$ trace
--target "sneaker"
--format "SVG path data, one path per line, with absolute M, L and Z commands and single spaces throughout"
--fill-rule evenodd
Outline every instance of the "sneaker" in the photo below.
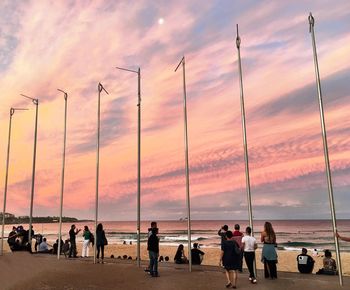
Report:
M 249 277 L 249 281 L 252 281 L 254 279 L 251 277 Z
M 256 282 L 258 281 L 254 278 L 255 279 L 252 279 L 251 283 L 254 284 L 258 283 Z

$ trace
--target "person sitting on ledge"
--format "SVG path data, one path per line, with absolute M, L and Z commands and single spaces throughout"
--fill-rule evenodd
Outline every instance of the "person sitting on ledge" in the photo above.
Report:
M 307 250 L 306 248 L 302 248 L 302 253 L 297 256 L 297 264 L 299 272 L 302 273 L 307 274 L 312 273 L 314 266 L 315 261 L 314 260 L 311 256 L 307 255 Z
M 180 244 L 178 247 L 177 251 L 175 255 L 174 260 L 176 264 L 187 264 L 188 262 L 188 260 L 184 253 L 184 248 L 183 244 Z
M 194 243 L 193 246 L 195 248 L 191 249 L 192 264 L 195 265 L 200 265 L 202 263 L 203 257 L 205 253 L 202 251 L 198 249 L 198 243 Z
M 52 252 L 52 248 L 51 251 L 48 246 L 46 238 L 43 238 L 43 240 L 40 244 L 38 249 L 38 253 L 50 253 Z
M 336 266 L 336 262 L 332 257 L 331 251 L 327 249 L 326 251 L 325 249 L 324 256 L 325 256 L 323 260 L 323 268 L 319 270 L 316 274 L 335 275 L 337 275 Z

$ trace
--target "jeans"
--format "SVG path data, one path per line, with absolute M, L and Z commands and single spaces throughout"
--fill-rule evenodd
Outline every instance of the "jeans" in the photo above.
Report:
M 255 252 L 244 252 L 244 256 L 246 264 L 250 274 L 249 277 L 251 278 L 255 278 L 254 269 Z
M 76 248 L 76 241 L 72 241 L 70 242 L 71 244 L 69 253 L 69 257 L 76 257 L 77 252 L 75 251 L 77 251 Z
M 103 261 L 104 257 L 104 245 L 97 245 L 97 259 L 99 259 L 100 249 L 101 251 L 101 258 Z
M 149 251 L 150 265 L 150 274 L 153 275 L 158 275 L 158 259 L 159 253 L 153 252 L 154 251 Z

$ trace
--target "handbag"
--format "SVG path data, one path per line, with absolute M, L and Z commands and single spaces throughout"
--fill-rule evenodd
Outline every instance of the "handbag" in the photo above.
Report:
M 108 241 L 107 241 L 106 237 L 104 237 L 103 242 L 104 245 L 108 245 Z

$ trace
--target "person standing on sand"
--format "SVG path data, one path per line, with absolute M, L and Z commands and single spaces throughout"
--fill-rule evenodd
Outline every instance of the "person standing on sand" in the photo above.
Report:
M 91 232 L 89 230 L 88 226 L 84 226 L 83 237 L 84 238 L 82 250 L 82 257 L 88 257 L 89 255 L 89 248 Z
M 153 228 L 152 231 L 152 233 L 148 239 L 147 246 L 147 250 L 149 251 L 150 265 L 150 273 L 152 276 L 153 277 L 159 277 L 158 271 L 158 267 L 159 247 L 159 239 L 157 235 L 158 234 L 158 230 L 157 228 Z
M 264 264 L 264 270 L 265 278 L 268 278 L 273 279 L 277 278 L 277 266 L 276 268 L 277 260 L 277 253 L 275 248 L 276 244 L 276 235 L 273 228 L 271 223 L 269 222 L 265 222 L 263 231 L 261 234 L 261 242 L 263 243 L 262 256 L 261 260 Z
M 71 226 L 71 230 L 69 232 L 70 242 L 71 244 L 69 254 L 69 258 L 73 257 L 76 258 L 77 256 L 76 240 L 76 236 L 81 230 L 76 229 L 75 225 L 74 224 Z
M 96 238 L 97 256 L 97 263 L 99 263 L 99 258 L 100 252 L 101 250 L 101 262 L 103 265 L 104 261 L 104 246 L 107 245 L 107 240 L 105 235 L 105 231 L 103 230 L 103 226 L 100 222 L 97 226 L 96 231 Z
M 246 264 L 250 274 L 249 279 L 253 284 L 257 283 L 257 282 L 254 271 L 255 255 L 255 250 L 257 249 L 257 245 L 256 240 L 253 236 L 251 236 L 252 231 L 249 225 L 246 229 L 246 234 L 242 239 L 242 246 L 244 250 L 244 256 Z
M 221 254 L 219 264 L 219 266 L 223 265 L 225 269 L 225 272 L 227 280 L 226 288 L 236 288 L 237 280 L 238 275 L 236 271 L 240 269 L 240 255 L 241 251 L 237 243 L 233 238 L 233 235 L 231 231 L 227 231 L 226 234 L 227 240 L 224 241 L 221 247 Z

